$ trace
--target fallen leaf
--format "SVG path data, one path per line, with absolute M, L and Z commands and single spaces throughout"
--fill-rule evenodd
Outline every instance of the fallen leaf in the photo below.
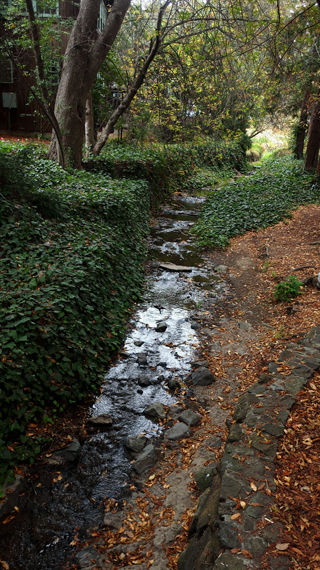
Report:
M 288 543 L 280 543 L 276 544 L 276 549 L 280 551 L 283 551 L 287 550 L 290 544 Z
M 5 570 L 9 570 L 9 564 L 5 561 L 1 561 L 2 566 Z
M 246 557 L 253 558 L 252 554 L 249 551 L 245 550 L 241 550 L 241 554 L 245 556 Z
M 7 524 L 12 521 L 15 517 L 16 516 L 12 515 L 8 517 L 3 521 L 3 524 Z
M 244 501 L 240 501 L 240 505 L 242 508 L 243 510 L 246 506 L 246 503 Z
M 257 491 L 257 487 L 254 482 L 251 482 L 250 485 L 251 489 L 255 492 Z
M 231 516 L 231 520 L 234 520 L 240 517 L 241 515 L 241 513 L 237 513 Z

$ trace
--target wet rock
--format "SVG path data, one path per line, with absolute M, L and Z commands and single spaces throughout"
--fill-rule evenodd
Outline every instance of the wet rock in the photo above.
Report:
M 156 418 L 164 419 L 166 415 L 165 409 L 162 403 L 160 402 L 155 402 L 151 404 L 144 410 L 144 415 L 148 417 L 158 419 Z
M 195 371 L 193 372 L 191 376 L 192 380 L 192 384 L 198 386 L 207 386 L 211 384 L 215 381 L 215 379 L 213 375 L 208 368 L 204 367 L 200 367 Z
M 201 327 L 201 325 L 196 321 L 192 321 L 191 324 L 191 329 L 195 330 L 199 330 Z
M 137 392 L 137 393 L 141 395 L 142 393 L 143 395 L 143 390 L 142 389 L 138 389 Z
M 231 426 L 229 434 L 227 440 L 228 443 L 239 442 L 244 436 L 245 435 L 239 423 L 236 423 Z
M 217 272 L 222 273 L 226 273 L 228 271 L 228 267 L 224 265 L 219 265 L 214 268 L 214 270 Z
M 189 437 L 192 433 L 191 431 L 186 424 L 178 422 L 170 429 L 165 432 L 165 434 L 168 438 L 169 440 L 173 441 L 178 440 L 182 438 Z
M 217 474 L 217 463 L 213 463 L 206 466 L 205 466 L 198 471 L 194 474 L 194 479 L 196 482 L 201 492 L 204 493 L 204 492 L 211 484 L 215 475 Z
M 167 367 L 167 362 L 162 361 L 158 363 L 158 366 L 162 366 L 160 367 L 165 368 Z
M 171 378 L 168 382 L 168 388 L 172 391 L 174 391 L 181 388 L 181 386 L 178 380 Z
M 48 464 L 53 465 L 62 465 L 74 462 L 79 456 L 81 450 L 81 446 L 79 442 L 76 438 L 73 438 L 69 446 L 63 449 L 57 451 L 53 453 L 51 457 L 47 459 Z
M 198 361 L 194 362 L 194 367 L 199 368 L 199 367 L 203 367 L 208 368 L 209 365 L 207 360 L 201 360 L 203 361 Z
M 150 381 L 148 377 L 147 376 L 143 376 L 138 379 L 138 384 L 142 387 L 146 387 L 150 385 Z
M 108 414 L 102 414 L 97 416 L 93 416 L 87 419 L 87 423 L 94 426 L 101 427 L 109 427 L 111 426 L 113 422 L 112 417 Z
M 145 353 L 139 353 L 137 356 L 137 361 L 139 365 L 147 365 L 147 354 Z
M 137 457 L 136 462 L 135 460 L 133 464 L 133 468 L 138 474 L 142 474 L 145 471 L 152 468 L 154 466 L 155 462 L 155 454 L 154 447 L 151 443 L 145 447 L 145 448 L 141 454 Z
M 142 346 L 144 343 L 144 341 L 134 341 L 134 345 L 138 347 Z
M 193 427 L 199 424 L 201 419 L 201 416 L 193 411 L 188 409 L 189 410 L 184 410 L 179 416 L 179 420 L 180 420 L 184 423 L 190 427 Z
M 162 322 L 157 323 L 155 330 L 157 332 L 165 332 L 167 328 L 167 323 L 164 321 L 160 321 Z
M 134 435 L 128 436 L 128 437 L 125 442 L 125 446 L 131 451 L 136 452 L 134 453 L 139 453 L 143 450 L 146 445 L 148 441 L 148 439 L 146 436 L 142 435 L 138 434 L 140 435 Z
M 220 531 L 219 536 L 223 546 L 231 549 L 236 548 L 241 548 L 241 543 L 238 536 L 238 528 L 231 523 L 220 522 Z M 234 565 L 229 567 L 234 570 Z
M 165 263 L 160 263 L 159 266 L 161 269 L 165 269 L 165 270 L 177 272 L 182 271 L 186 272 L 190 272 L 194 269 L 192 267 L 184 266 L 177 265 L 169 262 Z
M 104 519 L 104 526 L 106 526 L 110 528 L 118 530 L 121 528 L 122 524 L 122 520 L 121 516 L 118 515 L 113 513 L 106 513 Z

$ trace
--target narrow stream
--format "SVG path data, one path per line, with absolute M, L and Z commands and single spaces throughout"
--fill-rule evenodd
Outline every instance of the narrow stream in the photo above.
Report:
M 205 198 L 182 196 L 164 208 L 153 225 L 149 241 L 149 274 L 146 281 L 144 297 L 130 325 L 124 348 L 119 359 L 110 369 L 105 378 L 101 395 L 94 403 L 88 415 L 110 414 L 113 420 L 112 429 L 98 432 L 92 429 L 92 434 L 83 445 L 79 462 L 72 468 L 59 470 L 44 466 L 38 482 L 30 484 L 19 501 L 19 508 L 13 521 L 5 525 L 0 525 L 0 559 L 8 562 L 11 570 L 58 570 L 71 560 L 74 547 L 70 544 L 78 532 L 80 540 L 86 540 L 103 521 L 105 499 L 113 497 L 120 502 L 128 495 L 132 467 L 124 443 L 127 435 L 144 433 L 150 438 L 155 437 L 162 428 L 144 416 L 143 412 L 150 403 L 158 401 L 171 406 L 176 400 L 168 389 L 167 382 L 174 377 L 182 383 L 190 371 L 198 341 L 191 317 L 200 309 L 204 295 L 218 296 L 223 293 L 225 284 L 201 258 L 188 232 L 195 221 Z M 174 271 L 160 267 L 163 262 L 187 267 L 189 271 Z M 160 333 L 156 330 L 160 321 L 166 323 L 166 330 Z

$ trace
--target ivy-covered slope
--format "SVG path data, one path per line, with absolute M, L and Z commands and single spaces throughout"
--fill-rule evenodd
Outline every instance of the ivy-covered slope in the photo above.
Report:
M 215 247 L 227 247 L 230 238 L 250 230 L 275 224 L 287 217 L 291 216 L 292 210 L 300 205 L 310 203 L 318 203 L 320 199 L 320 188 L 319 181 L 314 181 L 314 175 L 304 172 L 302 162 L 288 156 L 280 158 L 270 158 L 266 160 L 258 171 L 249 177 L 244 177 L 225 185 L 214 191 L 204 206 L 199 222 L 195 225 L 194 230 L 198 237 L 198 244 L 202 246 Z
M 40 156 L 33 147 L 11 147 L 2 143 L 0 149 L 0 280 L 1 300 L 0 321 L 1 329 L 0 352 L 0 485 L 4 474 L 16 461 L 32 457 L 39 449 L 39 445 L 31 444 L 24 432 L 26 425 L 36 417 L 48 421 L 68 403 L 76 402 L 96 388 L 105 370 L 112 351 L 120 347 L 123 339 L 126 317 L 134 299 L 138 298 L 143 278 L 142 264 L 146 255 L 145 239 L 149 226 L 150 201 L 147 181 L 112 180 L 109 176 L 82 172 L 65 172 Z

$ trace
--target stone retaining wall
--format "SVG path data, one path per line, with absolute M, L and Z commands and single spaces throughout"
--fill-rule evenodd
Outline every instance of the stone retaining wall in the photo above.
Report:
M 219 465 L 209 465 L 198 478 L 198 484 L 203 493 L 199 498 L 197 510 L 191 523 L 189 531 L 190 542 L 186 550 L 181 554 L 178 564 L 178 570 L 247 570 L 251 568 L 261 568 L 261 558 L 270 544 L 276 543 L 282 528 L 281 523 L 273 522 L 271 506 L 275 504 L 272 495 L 276 488 L 274 481 L 275 464 L 274 460 L 278 446 L 278 439 L 282 437 L 288 416 L 298 394 L 316 369 L 320 368 L 320 326 L 312 329 L 306 337 L 296 343 L 289 343 L 280 356 L 278 362 L 286 362 L 292 369 L 289 375 L 282 375 L 276 362 L 269 363 L 269 374 L 261 374 L 259 380 L 240 399 L 235 410 L 233 422 L 229 424 L 229 433 L 224 454 Z M 269 565 L 272 570 L 287 570 L 291 565 L 291 559 L 284 555 L 279 558 L 269 557 Z

